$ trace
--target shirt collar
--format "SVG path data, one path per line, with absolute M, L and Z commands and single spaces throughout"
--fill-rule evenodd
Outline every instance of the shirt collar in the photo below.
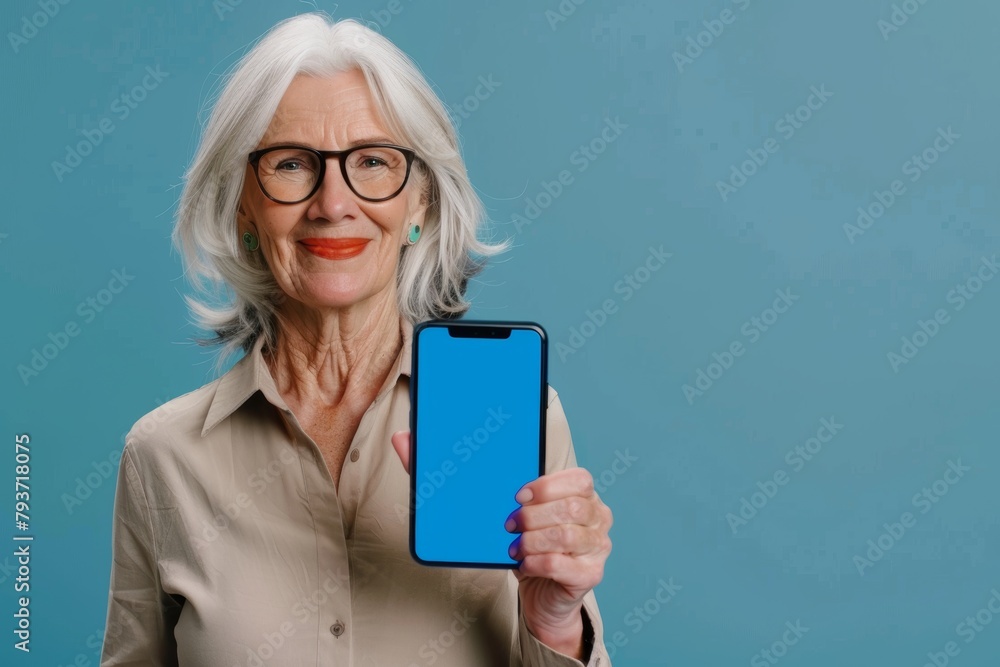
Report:
M 220 422 L 230 415 L 258 391 L 262 392 L 267 400 L 281 410 L 289 410 L 277 389 L 269 369 L 263 358 L 264 337 L 259 335 L 251 351 L 242 358 L 225 374 L 219 379 L 217 389 L 209 407 L 201 434 L 203 437 Z M 375 400 L 379 399 L 384 393 L 397 384 L 400 376 L 405 375 L 409 379 L 411 371 L 411 347 L 413 324 L 405 317 L 400 314 L 399 321 L 403 344 L 393 366 L 378 393 Z

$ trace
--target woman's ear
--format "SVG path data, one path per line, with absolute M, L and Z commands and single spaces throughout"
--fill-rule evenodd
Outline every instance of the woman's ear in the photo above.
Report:
M 419 195 L 412 191 L 410 191 L 407 196 L 408 200 L 407 204 L 406 217 L 403 222 L 404 227 L 401 233 L 406 236 L 409 225 L 419 225 L 423 227 L 426 211 L 428 207 L 430 199 L 429 194 L 429 181 L 426 175 L 418 171 L 415 185 L 419 186 Z
M 256 224 L 247 216 L 246 211 L 241 201 L 238 205 L 238 209 L 236 215 L 236 229 L 238 237 L 242 238 L 243 234 L 246 232 L 250 232 L 260 240 L 260 236 Z
M 245 206 L 241 200 L 238 204 L 238 208 L 236 216 L 237 220 L 237 227 L 241 234 L 244 231 L 251 231 L 256 234 L 257 232 L 255 223 L 248 217 Z

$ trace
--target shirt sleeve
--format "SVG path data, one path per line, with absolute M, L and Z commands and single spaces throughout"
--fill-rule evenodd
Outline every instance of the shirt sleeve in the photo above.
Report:
M 161 589 L 150 510 L 131 444 L 127 441 L 119 467 L 114 505 L 112 536 L 112 562 L 107 617 L 100 667 L 177 666 L 177 653 L 173 630 L 181 605 Z
M 590 591 L 583 598 L 584 632 L 590 635 L 584 637 L 584 646 L 591 646 L 589 659 L 586 663 L 560 653 L 540 641 L 527 628 L 520 606 L 518 602 L 518 634 L 521 651 L 522 664 L 527 667 L 611 667 L 611 661 L 604 642 L 603 623 L 594 592 Z M 555 388 L 549 387 L 549 402 L 547 408 L 546 441 L 546 474 L 576 466 L 577 462 L 567 419 Z

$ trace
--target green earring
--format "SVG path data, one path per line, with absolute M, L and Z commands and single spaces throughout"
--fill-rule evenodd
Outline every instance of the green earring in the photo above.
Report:
M 258 249 L 259 245 L 259 242 L 256 236 L 254 236 L 251 232 L 247 231 L 243 235 L 242 239 L 244 244 L 248 250 L 252 252 Z
M 411 245 L 415 243 L 420 238 L 421 229 L 419 225 L 411 225 L 409 231 L 408 240 Z

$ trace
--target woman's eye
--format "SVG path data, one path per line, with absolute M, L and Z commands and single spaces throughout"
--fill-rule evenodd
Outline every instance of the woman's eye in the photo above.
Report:
M 366 157 L 362 158 L 361 165 L 366 168 L 377 168 L 383 166 L 385 166 L 386 162 L 380 158 L 374 157 Z
M 296 170 L 296 166 L 301 166 L 301 162 L 297 160 L 286 160 L 286 161 L 279 163 L 277 167 L 278 170 L 282 170 L 291 171 Z

